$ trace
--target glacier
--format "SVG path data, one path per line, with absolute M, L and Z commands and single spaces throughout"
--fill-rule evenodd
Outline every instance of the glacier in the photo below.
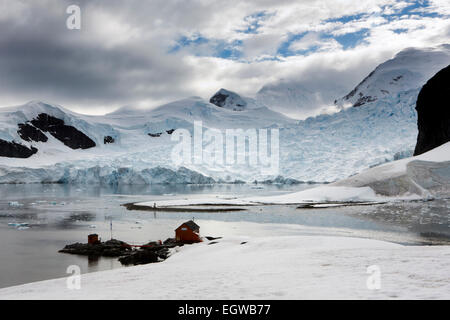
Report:
M 217 93 L 231 96 L 222 107 L 195 96 L 165 104 L 153 109 L 126 107 L 102 116 L 85 115 L 76 113 L 56 104 L 37 101 L 14 107 L 0 108 L 0 139 L 39 149 L 36 154 L 24 159 L 0 157 L 0 183 L 69 183 L 114 184 L 199 183 L 264 182 L 268 183 L 332 182 L 357 174 L 367 168 L 410 156 L 414 148 L 418 132 L 415 105 L 420 88 L 428 78 L 450 62 L 450 45 L 432 49 L 406 49 L 378 67 L 344 98 L 336 99 L 336 105 L 341 111 L 330 114 L 323 114 L 302 120 L 292 119 L 260 101 L 222 89 Z M 261 173 L 260 168 L 244 164 L 228 166 L 224 165 L 188 164 L 175 165 L 171 160 L 171 153 L 176 143 L 170 138 L 174 129 L 186 128 L 192 133 L 194 121 L 201 121 L 205 129 L 279 129 L 279 169 L 277 174 L 269 175 Z M 43 113 L 64 120 L 65 124 L 73 126 L 96 142 L 96 147 L 74 151 L 47 133 L 48 142 L 24 141 L 18 134 L 18 124 L 26 123 Z M 355 106 L 359 98 L 369 96 L 362 104 Z M 114 143 L 104 143 L 106 136 L 113 138 Z

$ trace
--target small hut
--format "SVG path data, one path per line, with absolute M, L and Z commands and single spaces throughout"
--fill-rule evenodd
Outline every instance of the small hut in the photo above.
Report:
M 200 227 L 194 222 L 194 221 L 190 220 L 181 225 L 176 229 L 175 230 L 175 237 L 177 242 L 190 243 L 200 242 L 202 241 L 199 234 Z
M 100 243 L 98 234 L 89 234 L 88 237 L 88 244 L 96 244 Z

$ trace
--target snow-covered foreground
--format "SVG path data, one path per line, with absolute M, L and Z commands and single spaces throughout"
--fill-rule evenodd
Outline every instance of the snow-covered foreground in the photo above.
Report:
M 206 242 L 180 248 L 168 259 L 161 263 L 125 268 L 82 275 L 80 290 L 68 290 L 66 278 L 33 283 L 0 290 L 0 299 L 381 299 L 385 298 L 410 299 L 450 299 L 450 279 L 447 274 L 450 261 L 450 246 L 405 246 L 376 240 L 342 237 L 312 236 L 226 237 L 211 245 Z M 377 274 L 373 270 L 380 270 L 380 289 L 370 285 L 376 283 Z

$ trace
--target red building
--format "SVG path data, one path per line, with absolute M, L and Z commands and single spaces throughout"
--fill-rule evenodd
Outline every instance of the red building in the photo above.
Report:
M 97 234 L 91 234 L 89 235 L 88 236 L 88 244 L 96 244 L 100 243 L 99 238 Z
M 186 222 L 181 225 L 176 229 L 175 230 L 175 237 L 177 242 L 191 243 L 200 242 L 202 241 L 199 234 L 200 227 L 193 221 L 191 220 Z

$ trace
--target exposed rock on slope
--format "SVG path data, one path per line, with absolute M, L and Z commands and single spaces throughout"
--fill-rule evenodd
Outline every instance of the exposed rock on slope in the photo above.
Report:
M 73 149 L 87 149 L 96 146 L 95 142 L 79 130 L 72 126 L 65 125 L 64 121 L 44 113 L 40 113 L 36 119 L 31 120 L 31 123 L 36 127 L 40 129 L 45 132 L 48 132 L 67 146 Z
M 115 139 L 113 137 L 109 136 L 105 136 L 104 139 L 104 144 L 114 143 L 115 141 Z
M 22 139 L 29 142 L 33 141 L 36 142 L 45 142 L 49 139 L 47 137 L 42 131 L 27 123 L 25 124 L 22 123 L 18 124 L 19 129 L 17 132 Z
M 14 141 L 10 142 L 0 139 L 0 156 L 4 157 L 19 158 L 27 158 L 31 156 L 37 152 L 38 151 L 37 149 L 33 147 L 29 148 L 15 142 Z
M 237 94 L 233 92 L 229 91 L 225 89 L 220 89 L 218 92 L 211 97 L 209 102 L 219 107 L 222 107 L 236 111 L 240 111 L 244 109 L 248 103 Z
M 416 108 L 418 115 L 418 127 L 419 131 L 417 139 L 417 143 L 415 148 L 414 155 L 419 155 L 450 141 L 450 65 L 440 71 L 435 75 L 424 85 L 419 94 L 417 99 Z

